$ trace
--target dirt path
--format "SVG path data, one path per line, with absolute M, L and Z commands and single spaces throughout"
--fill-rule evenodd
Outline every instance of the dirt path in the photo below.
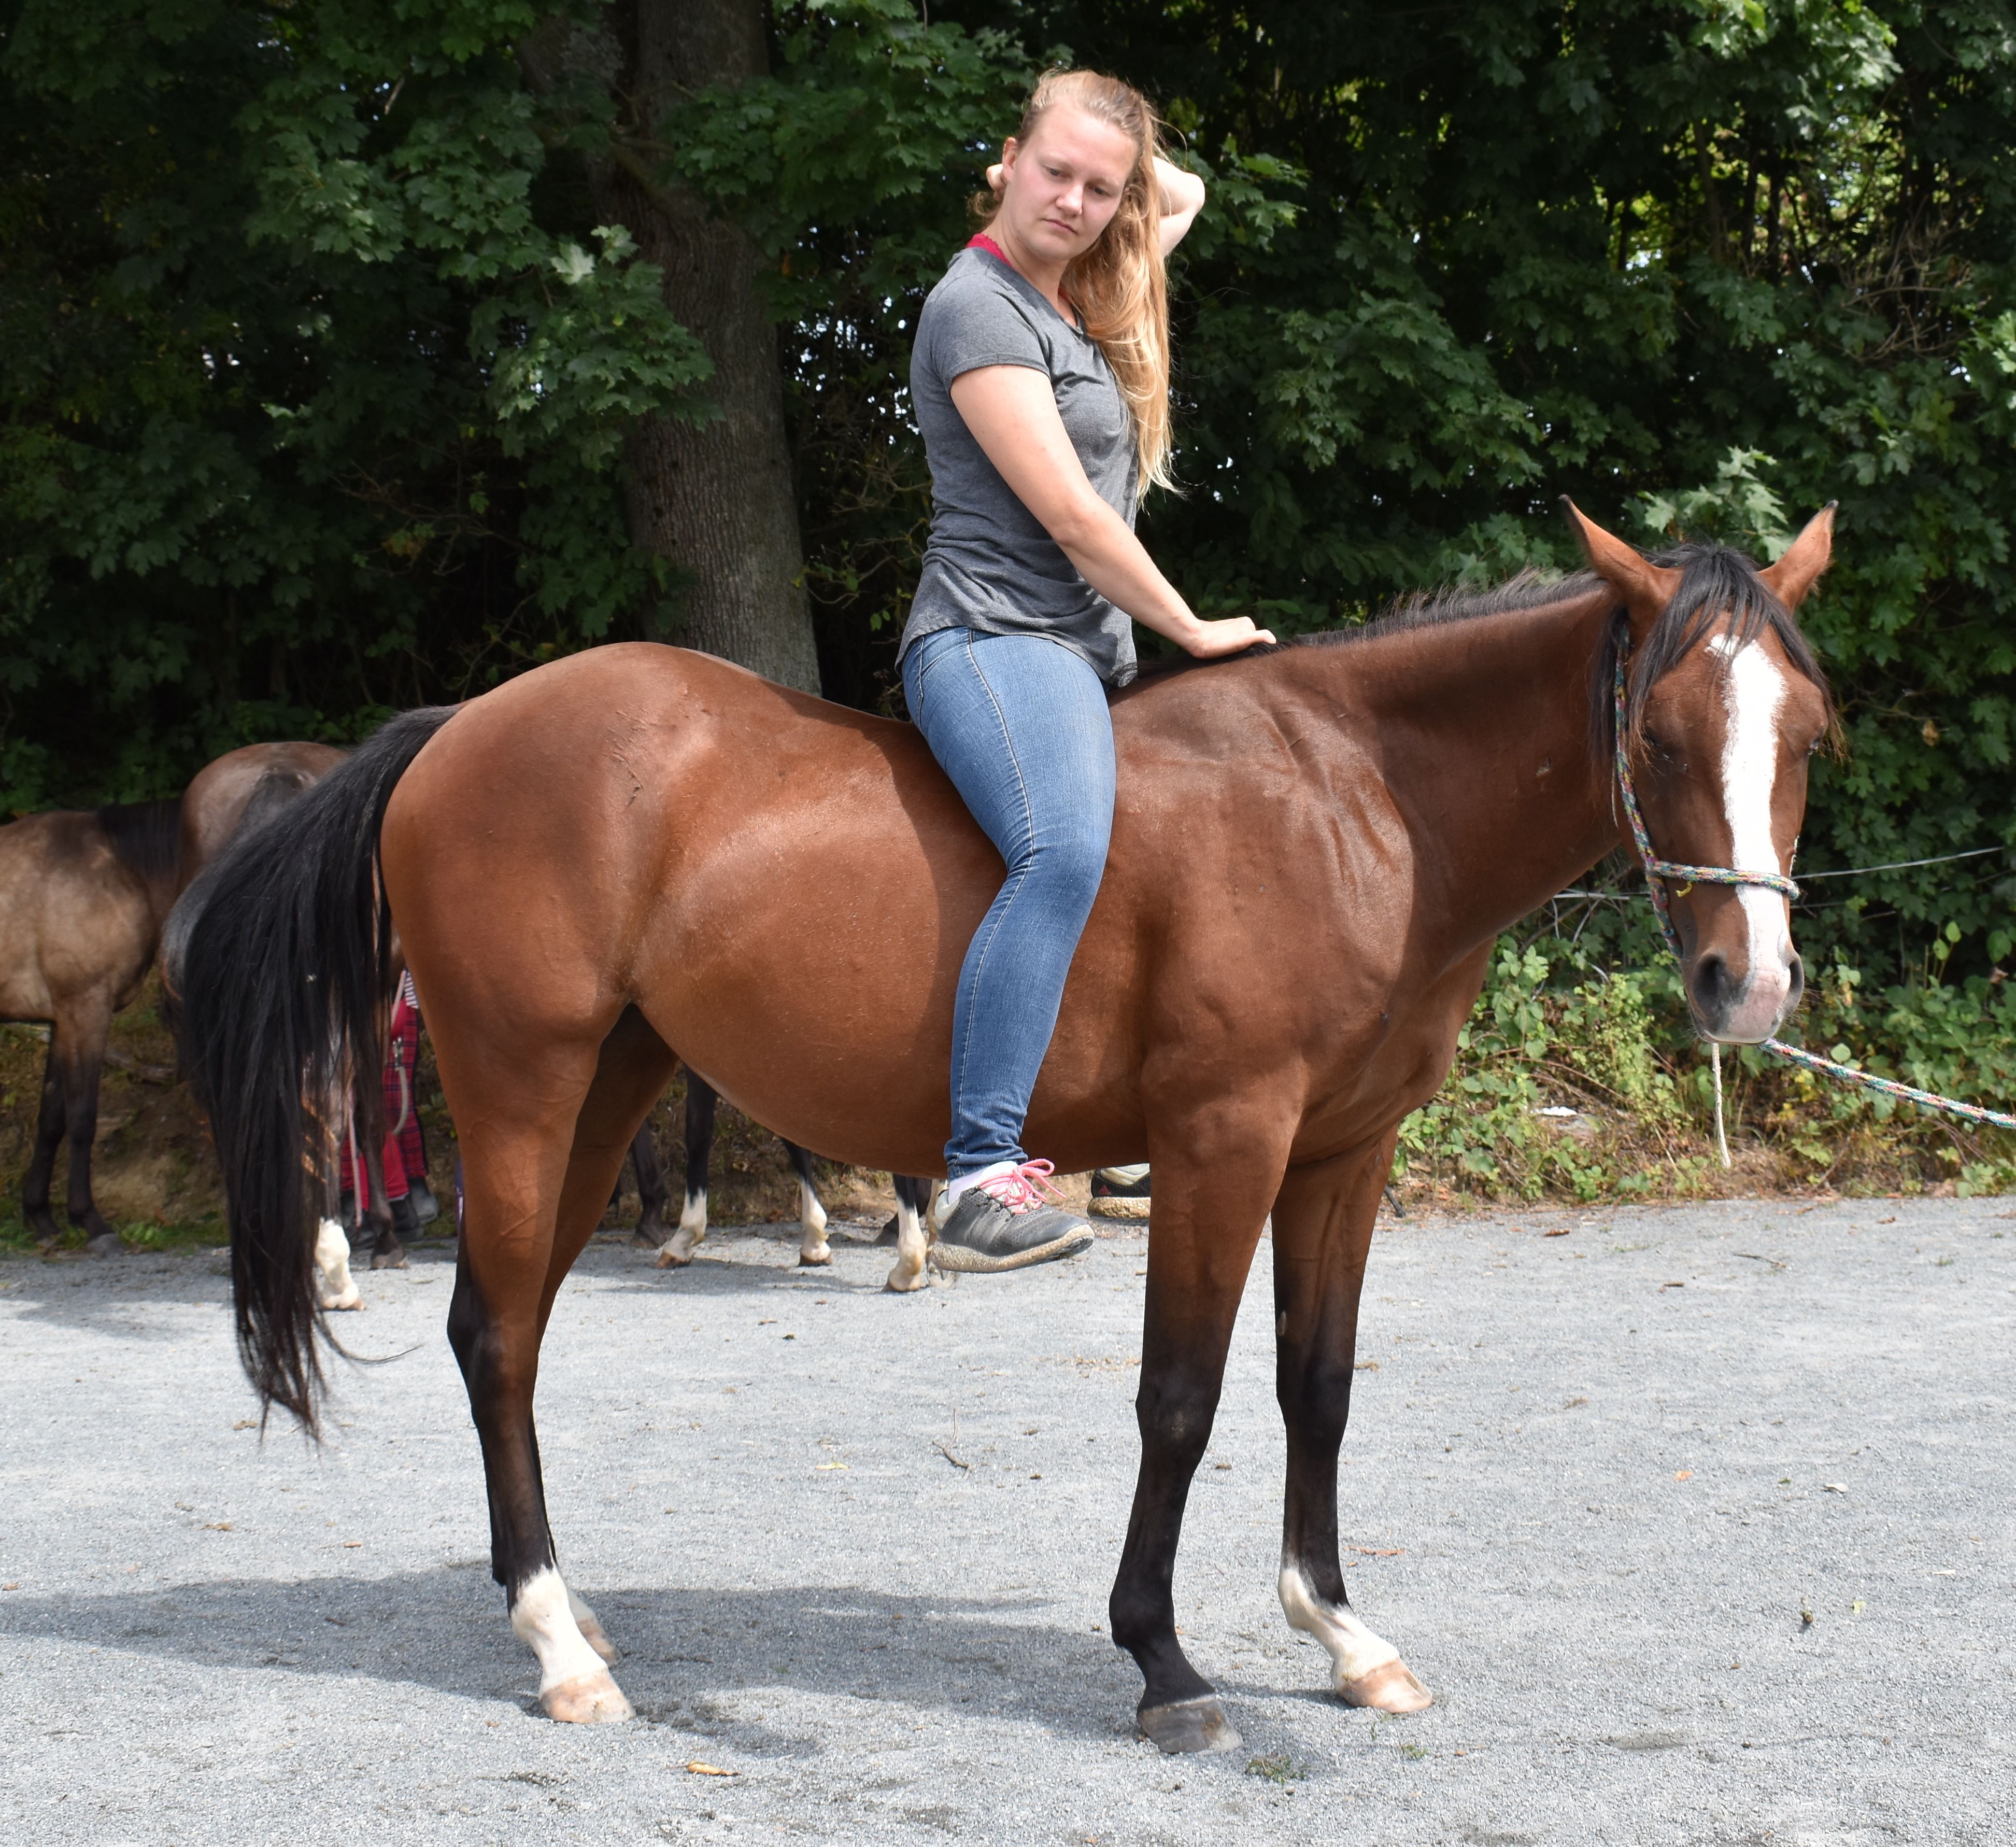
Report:
M 2007 1374 L 2016 1318 L 2016 1218 L 1993 1201 L 1750 1205 L 1411 1221 L 1384 1229 L 1374 1255 L 1342 1497 L 1353 1598 L 1439 1695 L 1429 1714 L 1378 1722 L 1328 1698 L 1321 1654 L 1287 1631 L 1273 1596 L 1280 1479 L 1263 1245 L 1179 1568 L 1179 1621 L 1247 1741 L 1236 1759 L 1165 1760 L 1131 1733 L 1138 1679 L 1101 1629 L 1132 1484 L 1143 1240 L 1130 1231 L 1076 1264 L 898 1299 L 878 1293 L 887 1254 L 841 1244 L 833 1272 L 801 1275 L 783 1232 L 714 1238 L 693 1271 L 671 1275 L 614 1244 L 592 1250 L 557 1309 L 541 1401 L 547 1477 L 565 1564 L 629 1656 L 619 1671 L 643 1722 L 598 1732 L 555 1727 L 529 1710 L 535 1677 L 489 1581 L 477 1451 L 441 1329 L 451 1272 L 438 1246 L 406 1271 L 363 1277 L 369 1309 L 343 1325 L 358 1352 L 405 1357 L 347 1373 L 326 1449 L 248 1428 L 216 1253 L 0 1264 L 0 1480 L 9 1516 L 0 1533 L 0 1832 L 20 1842 L 648 1842 L 779 1838 L 867 1842 L 1984 1842 L 2006 1838 L 2016 1695 L 2016 1411 Z

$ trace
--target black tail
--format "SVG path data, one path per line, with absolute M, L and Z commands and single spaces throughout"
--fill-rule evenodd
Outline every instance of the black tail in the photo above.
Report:
M 163 925 L 157 957 L 163 983 L 158 1012 L 175 1039 L 185 1070 L 188 1055 L 182 1044 L 182 990 L 189 940 L 211 898 L 218 868 L 228 855 L 228 850 L 202 869 L 176 900 Z M 276 819 L 314 785 L 299 770 L 270 770 L 260 777 L 226 844 L 227 848 Z
M 217 862 L 179 958 L 185 1062 L 199 1099 L 208 1114 L 223 1174 L 231 1245 L 236 1332 L 242 1360 L 265 1407 L 280 1405 L 313 1432 L 322 1383 L 312 1262 L 318 1223 L 327 1199 L 337 1109 L 352 1090 L 365 1118 L 378 1109 L 380 1015 L 387 997 L 391 921 L 377 873 L 377 835 L 393 788 L 454 709 L 432 707 L 398 716 L 288 809 L 284 824 L 245 832 Z M 360 1120 L 359 1137 L 373 1134 L 376 1124 Z

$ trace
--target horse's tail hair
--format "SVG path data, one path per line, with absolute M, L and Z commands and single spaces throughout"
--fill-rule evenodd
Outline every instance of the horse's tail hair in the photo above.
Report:
M 454 709 L 430 707 L 398 716 L 288 808 L 285 824 L 243 830 L 206 875 L 206 892 L 178 953 L 184 1064 L 210 1124 L 221 1168 L 230 1238 L 236 1336 L 242 1361 L 266 1412 L 277 1404 L 314 1434 L 323 1379 L 313 1256 L 319 1220 L 332 1195 L 332 1165 L 344 1108 L 355 1094 L 360 1138 L 376 1133 L 382 1016 L 390 990 L 391 918 L 378 872 L 378 835 L 392 789 Z
M 248 799 L 224 849 L 190 881 L 173 906 L 163 925 L 158 958 L 162 980 L 159 1010 L 182 1056 L 182 989 L 189 941 L 197 921 L 210 902 L 219 868 L 236 842 L 274 821 L 313 785 L 304 771 L 272 770 L 261 775 Z

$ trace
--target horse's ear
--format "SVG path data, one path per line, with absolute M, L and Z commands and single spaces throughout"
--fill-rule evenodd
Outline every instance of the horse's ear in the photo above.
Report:
M 1795 610 L 1831 562 L 1832 527 L 1838 503 L 1830 502 L 1810 521 L 1778 561 L 1759 572 L 1761 579 L 1788 608 Z
M 1592 568 L 1618 593 L 1627 611 L 1633 631 L 1642 633 L 1663 612 L 1678 589 L 1683 575 L 1679 570 L 1654 565 L 1634 548 L 1587 519 L 1567 496 L 1563 496 L 1561 505 Z

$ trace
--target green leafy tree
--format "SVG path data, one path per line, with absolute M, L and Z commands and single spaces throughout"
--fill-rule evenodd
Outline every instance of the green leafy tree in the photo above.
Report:
M 510 49 L 533 16 L 513 5 L 257 9 L 196 0 L 153 8 L 27 0 L 9 9 L 0 77 L 0 698 L 5 698 L 4 799 L 16 806 L 64 795 L 160 792 L 215 751 L 252 736 L 352 729 L 385 708 L 478 691 L 506 673 L 664 615 L 665 562 L 628 543 L 620 463 L 627 433 L 645 416 L 707 417 L 707 356 L 663 304 L 659 277 L 623 228 L 596 224 L 578 170 L 552 155 Z

